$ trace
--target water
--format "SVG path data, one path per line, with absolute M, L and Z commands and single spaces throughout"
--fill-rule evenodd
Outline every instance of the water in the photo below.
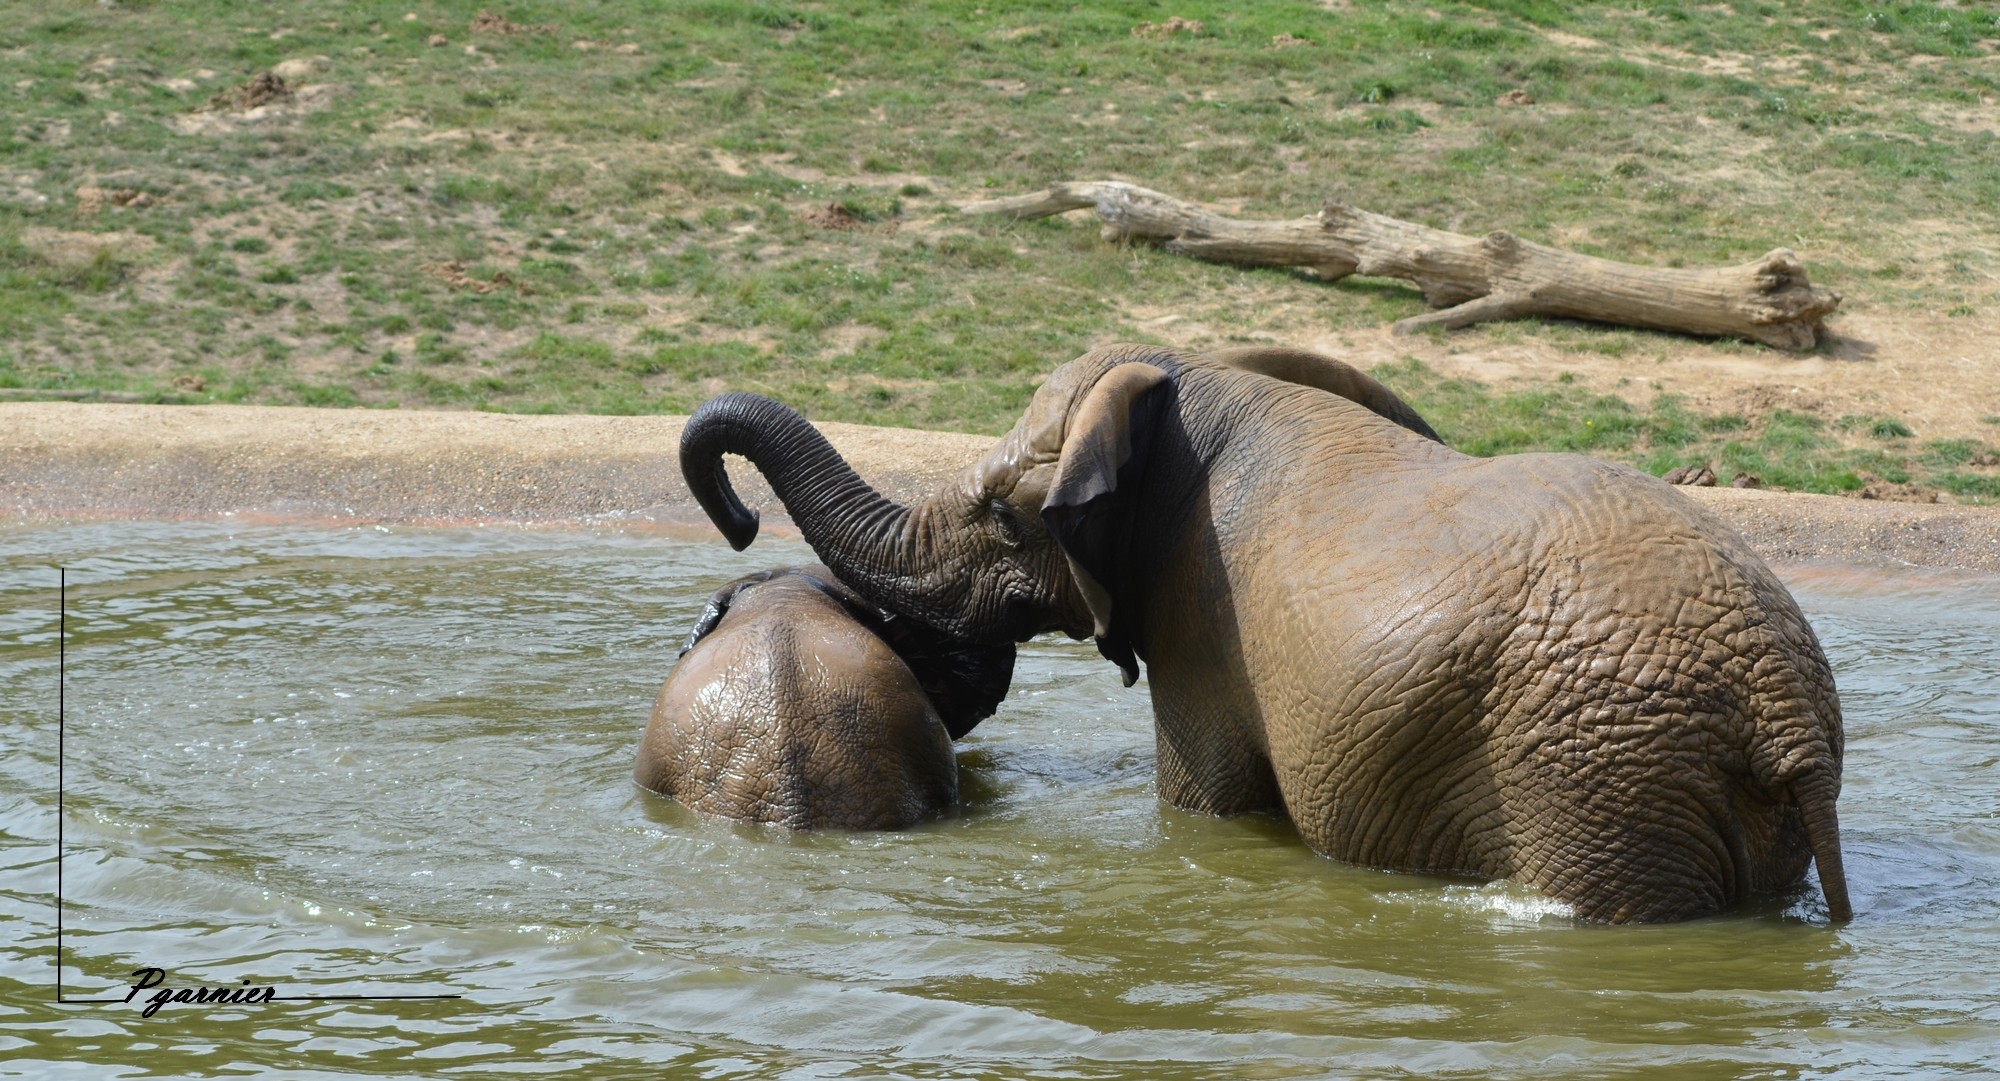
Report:
M 2000 582 L 1797 570 L 1789 576 L 1840 678 L 1850 743 L 1842 811 L 1855 922 L 1831 929 L 1812 889 L 1723 917 L 1663 928 L 1583 927 L 1524 889 L 1352 869 L 1311 856 L 1281 821 L 1187 816 L 1156 801 L 1147 702 L 1087 645 L 1043 641 L 1025 647 L 1009 703 L 961 746 L 965 808 L 907 833 L 797 835 L 701 820 L 629 784 L 631 755 L 675 646 L 711 588 L 749 569 L 810 558 L 803 547 L 763 541 L 748 553 L 645 536 L 496 530 L 301 530 L 219 524 L 106 523 L 0 528 L 0 1074 L 30 1077 L 508 1075 L 578 1068 L 591 1077 L 1938 1077 L 1982 1075 L 2000 1059 L 2000 675 Z M 170 984 L 274 985 L 287 1002 L 225 1006 L 52 1005 L 57 763 L 56 564 L 69 567 L 64 985 L 69 995 L 122 997 L 134 968 L 166 968 Z M 297 1000 L 308 995 L 462 995 L 457 999 Z

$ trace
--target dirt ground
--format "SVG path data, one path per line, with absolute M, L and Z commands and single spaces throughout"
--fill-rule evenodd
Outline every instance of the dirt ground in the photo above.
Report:
M 677 449 L 684 418 L 312 409 L 284 407 L 170 406 L 34 402 L 0 404 L 0 519 L 41 521 L 124 517 L 298 522 L 309 524 L 499 524 L 641 530 L 698 538 L 715 536 L 679 477 Z M 2000 574 L 2000 509 L 1871 501 L 1772 492 L 1682 488 L 1741 531 L 1774 564 L 1827 562 Z M 830 423 L 821 427 L 860 473 L 894 499 L 906 501 L 928 492 L 984 453 L 993 440 L 973 436 Z M 761 508 L 770 533 L 796 535 L 753 470 L 732 474 L 747 504 Z

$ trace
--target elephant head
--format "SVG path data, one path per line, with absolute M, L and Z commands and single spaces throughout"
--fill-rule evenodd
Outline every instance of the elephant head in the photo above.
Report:
M 1007 690 L 1013 662 L 1012 644 L 980 646 L 951 640 L 876 609 L 821 567 L 795 567 L 760 572 L 733 581 L 710 597 L 657 699 L 634 769 L 634 780 L 703 814 L 801 828 L 894 828 L 908 825 L 957 800 L 957 773 L 951 743 L 993 712 Z
M 1105 655 L 1119 664 L 1129 687 L 1138 674 L 1128 619 L 1113 601 L 1129 577 L 1114 556 L 1128 544 L 1134 517 L 1126 511 L 1142 484 L 1150 446 L 1174 394 L 1173 375 L 1190 362 L 1267 375 L 1284 383 L 1316 387 L 1435 442 L 1440 438 L 1418 414 L 1380 382 L 1337 360 L 1294 349 L 1236 348 L 1193 359 L 1145 347 L 1116 347 L 1058 369 L 1037 393 L 1023 417 L 985 458 L 927 501 L 909 508 L 886 499 L 853 472 L 818 431 L 788 407 L 754 394 L 724 394 L 702 405 L 684 430 L 680 460 L 690 490 L 733 547 L 742 550 L 755 538 L 759 516 L 738 500 L 723 468 L 723 452 L 745 456 L 762 471 L 816 553 L 846 581 L 881 606 L 963 642 L 1020 641 L 1049 630 L 1095 639 Z

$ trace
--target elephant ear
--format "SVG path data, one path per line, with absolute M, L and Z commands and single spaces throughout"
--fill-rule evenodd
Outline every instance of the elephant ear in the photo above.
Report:
M 1040 515 L 1066 556 L 1079 589 L 1089 607 L 1100 652 L 1120 666 L 1127 687 L 1137 681 L 1138 665 L 1132 644 L 1138 633 L 1130 614 L 1114 609 L 1114 600 L 1124 595 L 1120 572 L 1131 529 L 1131 504 L 1144 471 L 1157 419 L 1172 390 L 1168 373 L 1157 366 L 1134 362 L 1119 365 L 1103 375 L 1069 416 L 1055 477 Z
M 871 628 L 895 651 L 916 678 L 953 740 L 963 738 L 981 721 L 991 716 L 1009 691 L 1016 655 L 1014 643 L 988 644 L 970 643 L 906 618 L 885 612 Z
M 954 740 L 966 736 L 978 723 L 994 713 L 1010 688 L 1016 653 L 1013 642 L 995 645 L 971 643 L 905 616 L 901 616 L 873 605 L 820 564 L 789 571 L 840 604 L 854 621 L 879 638 L 905 663 Z
M 729 583 L 711 595 L 685 640 L 677 656 L 683 656 L 718 626 L 729 610 L 736 596 L 746 589 L 769 580 L 782 571 L 766 570 L 739 578 Z
M 1328 392 L 1355 402 L 1413 432 L 1440 443 L 1444 440 L 1411 406 L 1379 381 L 1339 360 L 1309 351 L 1282 347 L 1257 346 L 1226 349 L 1209 354 L 1212 358 L 1232 367 Z

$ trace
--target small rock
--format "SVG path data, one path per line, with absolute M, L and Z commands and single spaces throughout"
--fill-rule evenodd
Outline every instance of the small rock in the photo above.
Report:
M 1662 480 L 1670 484 L 1685 486 L 1715 486 L 1716 477 L 1712 469 L 1703 463 L 1674 468 L 1662 476 Z
M 439 48 L 444 47 L 449 44 L 448 38 L 442 34 L 433 34 L 427 40 L 427 45 L 431 48 Z

